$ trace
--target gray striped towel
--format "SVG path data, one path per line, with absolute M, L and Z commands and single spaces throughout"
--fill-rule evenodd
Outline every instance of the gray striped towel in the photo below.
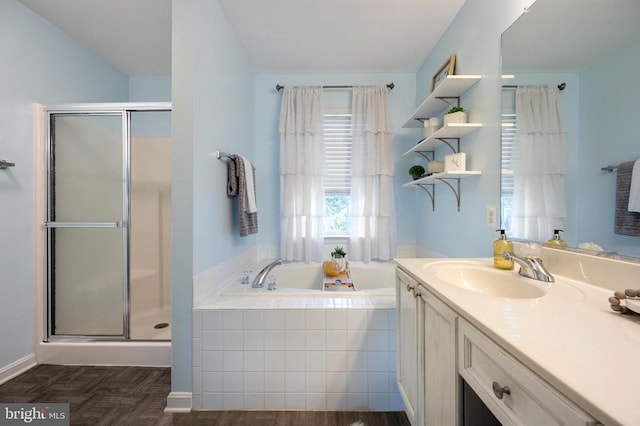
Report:
M 629 196 L 631 185 L 632 174 L 635 161 L 620 163 L 617 168 L 616 194 L 615 213 L 615 219 L 614 232 L 621 235 L 640 236 L 640 213 L 636 212 L 629 212 L 628 209 Z
M 230 159 L 227 163 L 228 169 L 227 196 L 232 197 L 238 197 L 238 214 L 239 234 L 243 237 L 258 232 L 258 225 L 257 212 L 248 212 L 248 207 L 247 198 L 245 194 L 247 184 L 245 179 L 253 179 L 254 185 L 254 194 L 255 192 L 255 168 L 252 164 L 251 176 L 246 173 L 242 156 L 238 155 L 232 155 Z

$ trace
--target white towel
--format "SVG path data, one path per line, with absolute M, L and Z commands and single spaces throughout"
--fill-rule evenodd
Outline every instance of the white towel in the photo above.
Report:
M 640 212 L 640 159 L 635 161 L 632 174 L 631 180 L 631 184 L 629 193 L 628 212 Z
M 253 169 L 253 165 L 246 157 L 240 156 L 244 163 L 244 168 L 246 187 L 245 195 L 246 199 L 247 213 L 252 213 L 257 212 L 257 207 L 255 193 L 255 187 Z

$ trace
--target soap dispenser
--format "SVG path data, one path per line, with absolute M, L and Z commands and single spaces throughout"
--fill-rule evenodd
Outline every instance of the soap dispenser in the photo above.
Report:
M 493 252 L 494 268 L 504 270 L 512 270 L 514 267 L 514 261 L 511 259 L 505 259 L 501 253 L 508 252 L 512 253 L 514 251 L 513 244 L 510 240 L 508 240 L 504 228 L 496 231 L 500 233 L 500 237 L 495 240 L 493 247 Z
M 563 231 L 559 229 L 555 229 L 554 232 L 552 239 L 549 240 L 544 243 L 544 247 L 549 247 L 563 249 L 567 246 L 567 243 L 563 240 L 562 240 L 559 233 Z

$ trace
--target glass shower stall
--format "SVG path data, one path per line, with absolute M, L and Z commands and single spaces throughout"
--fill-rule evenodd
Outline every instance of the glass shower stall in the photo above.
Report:
M 49 107 L 48 112 L 47 229 L 47 340 L 65 339 L 128 340 L 170 340 L 171 268 L 171 104 L 84 104 Z

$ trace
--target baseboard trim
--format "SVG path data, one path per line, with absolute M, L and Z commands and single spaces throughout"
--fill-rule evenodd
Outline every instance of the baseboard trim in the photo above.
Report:
M 170 392 L 167 398 L 167 405 L 164 411 L 167 413 L 181 413 L 190 412 L 192 408 L 192 392 Z
M 2 384 L 21 374 L 26 371 L 36 366 L 37 362 L 35 354 L 30 354 L 4 367 L 0 368 L 0 384 Z

